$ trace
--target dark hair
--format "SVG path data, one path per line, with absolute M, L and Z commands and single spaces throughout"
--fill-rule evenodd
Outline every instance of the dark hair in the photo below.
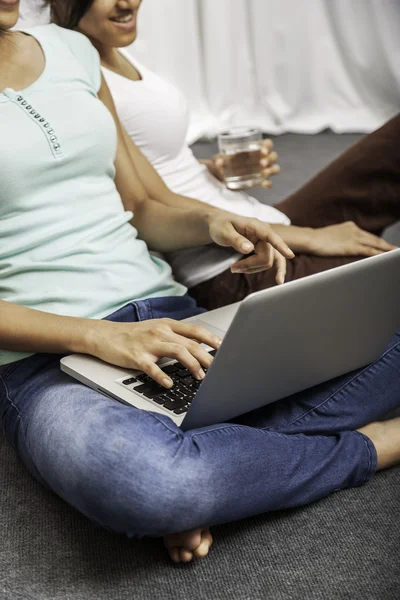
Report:
M 49 0 L 45 1 L 45 6 L 50 6 L 50 10 L 51 22 L 67 29 L 71 29 L 73 30 L 77 28 L 80 21 L 90 8 L 94 0 Z

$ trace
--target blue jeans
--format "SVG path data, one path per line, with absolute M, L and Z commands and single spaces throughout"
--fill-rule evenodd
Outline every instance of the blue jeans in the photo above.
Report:
M 217 524 L 269 511 L 307 504 L 338 490 L 364 484 L 375 474 L 377 458 L 373 442 L 354 430 L 400 406 L 400 335 L 396 334 L 384 355 L 369 366 L 243 416 L 235 421 L 184 432 L 166 416 L 141 410 L 112 401 L 72 379 L 59 370 L 59 356 L 39 354 L 0 368 L 0 415 L 7 438 L 34 477 L 90 519 L 106 528 L 132 536 L 159 536 L 196 527 Z M 189 296 L 181 298 L 154 299 L 128 305 L 109 318 L 116 321 L 130 322 L 159 317 L 184 318 L 199 311 Z

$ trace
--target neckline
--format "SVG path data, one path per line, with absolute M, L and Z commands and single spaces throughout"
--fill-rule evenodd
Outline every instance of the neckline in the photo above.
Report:
M 144 71 L 142 65 L 138 66 L 131 56 L 129 52 L 121 48 L 117 50 L 129 64 L 139 73 L 140 79 L 138 80 L 133 80 L 102 65 L 102 69 L 106 70 L 107 72 L 112 74 L 128 82 L 128 83 L 137 84 L 143 83 L 145 78 L 144 75 Z
M 6 88 L 0 92 L 0 101 L 4 100 L 2 101 L 9 100 L 4 92 L 10 90 L 15 93 L 20 94 L 25 94 L 30 92 L 41 84 L 43 80 L 47 77 L 47 75 L 49 64 L 49 58 L 42 40 L 38 39 L 37 35 L 33 35 L 29 29 L 22 29 L 17 32 L 32 38 L 36 41 L 40 48 L 42 52 L 44 59 L 44 66 L 42 71 L 38 77 L 28 86 L 20 90 L 17 90 L 13 88 Z

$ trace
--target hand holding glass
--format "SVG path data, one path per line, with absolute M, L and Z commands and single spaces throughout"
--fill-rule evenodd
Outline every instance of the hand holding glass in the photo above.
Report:
M 220 133 L 218 137 L 219 150 L 224 159 L 224 166 L 223 170 L 226 184 L 229 189 L 235 190 L 252 188 L 261 185 L 265 178 L 262 172 L 262 168 L 260 162 L 262 157 L 261 152 L 263 137 L 261 131 L 257 129 L 246 127 L 233 127 L 227 131 Z

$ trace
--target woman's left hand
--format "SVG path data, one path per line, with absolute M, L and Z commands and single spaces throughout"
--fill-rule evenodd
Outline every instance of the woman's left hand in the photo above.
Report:
M 363 256 L 367 257 L 374 256 L 396 249 L 397 247 L 387 242 L 382 238 L 361 229 L 354 222 L 348 221 L 347 222 L 323 227 L 313 230 L 309 246 L 308 253 L 318 256 Z
M 266 189 L 268 189 L 272 187 L 271 177 L 280 173 L 280 166 L 276 163 L 278 159 L 278 154 L 273 149 L 273 143 L 271 139 L 267 139 L 262 142 L 260 166 L 262 174 L 265 178 L 260 186 Z M 225 183 L 224 166 L 224 156 L 221 154 L 216 154 L 211 159 L 202 161 L 207 167 L 211 173 L 213 175 L 221 182 Z
M 211 216 L 209 222 L 209 230 L 211 239 L 220 246 L 233 248 L 243 255 L 252 255 L 247 258 L 240 260 L 231 267 L 232 273 L 239 273 L 254 274 L 272 268 L 276 268 L 276 280 L 278 284 L 284 283 L 286 272 L 286 259 L 294 258 L 294 254 L 280 236 L 274 232 L 269 225 L 254 218 L 241 217 L 218 211 L 216 215 Z

